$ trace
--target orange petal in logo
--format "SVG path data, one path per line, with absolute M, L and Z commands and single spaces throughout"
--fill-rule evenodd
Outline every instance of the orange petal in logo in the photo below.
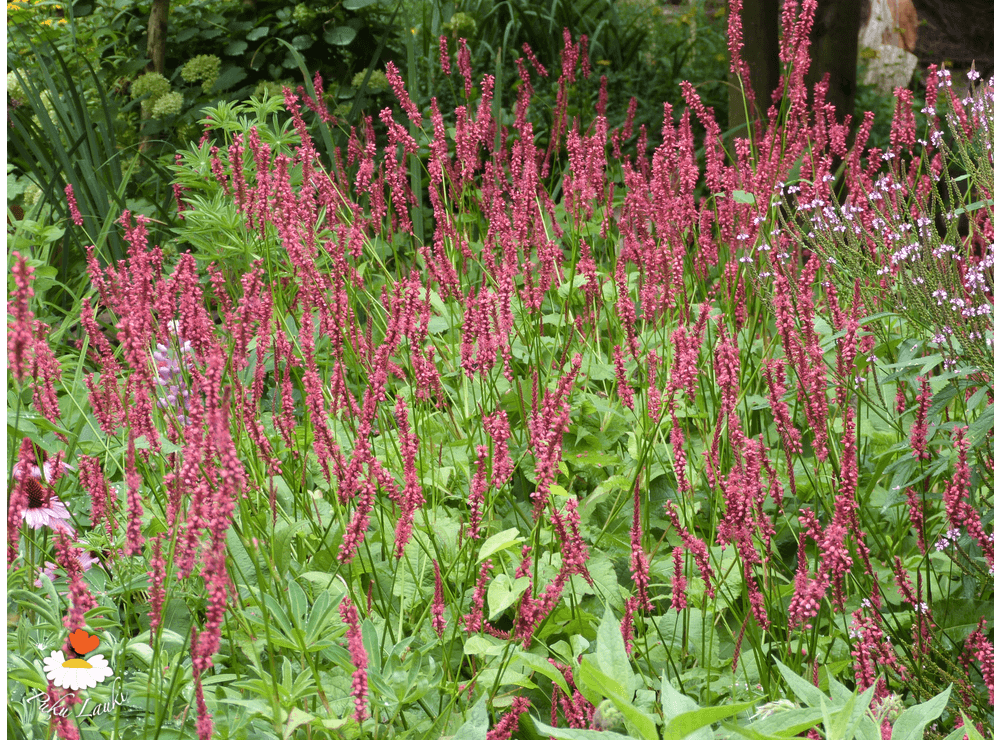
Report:
M 70 634 L 70 642 L 73 648 L 78 654 L 83 655 L 97 649 L 100 644 L 100 639 L 95 635 L 91 635 L 82 629 L 78 629 Z

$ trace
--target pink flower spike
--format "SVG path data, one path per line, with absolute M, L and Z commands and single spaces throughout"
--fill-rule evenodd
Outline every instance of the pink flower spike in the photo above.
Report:
M 530 706 L 530 701 L 525 697 L 517 696 L 513 700 L 510 710 L 494 725 L 493 729 L 488 732 L 486 738 L 488 740 L 509 740 L 518 726 L 520 716 L 526 712 Z
M 82 551 L 76 554 L 83 572 L 90 570 L 96 564 L 100 561 L 88 551 Z M 44 566 L 38 577 L 35 581 L 35 586 L 40 588 L 42 584 L 42 576 L 46 577 L 53 581 L 55 580 L 55 573 L 58 566 L 54 563 L 46 561 Z
M 927 417 L 932 397 L 930 385 L 926 378 L 920 377 L 920 392 L 917 398 L 917 408 L 915 420 L 911 428 L 911 446 L 915 459 L 930 460 L 930 454 L 927 448 L 927 436 L 928 432 Z
M 415 103 L 413 102 L 405 88 L 405 85 L 396 66 L 391 61 L 386 64 L 386 76 L 397 98 L 410 120 L 415 126 L 420 127 L 422 122 L 422 117 L 420 112 Z
M 446 624 L 444 613 L 445 607 L 443 595 L 443 585 L 438 562 L 434 559 L 435 581 L 435 586 L 433 602 L 431 609 L 432 617 L 431 624 L 438 636 L 442 639 Z
M 366 706 L 368 694 L 368 684 L 367 673 L 368 657 L 363 642 L 358 613 L 350 598 L 345 597 L 339 607 L 340 614 L 348 628 L 347 632 L 348 646 L 351 656 L 351 661 L 355 669 L 352 675 L 352 687 L 351 692 L 354 699 L 355 707 L 354 717 L 360 725 L 368 715 Z
M 442 35 L 439 40 L 440 54 L 440 65 L 442 70 L 445 74 L 450 76 L 451 70 L 450 57 L 448 51 L 448 42 L 447 37 Z
M 640 608 L 648 612 L 653 610 L 652 604 L 648 589 L 650 582 L 649 561 L 642 547 L 642 533 L 640 521 L 640 498 L 639 483 L 637 479 L 634 492 L 634 500 L 633 521 L 630 534 L 631 548 L 631 554 L 630 563 L 632 575 L 637 588 L 636 603 L 636 609 Z
M 96 607 L 97 603 L 86 584 L 82 581 L 81 577 L 83 570 L 78 554 L 80 548 L 73 547 L 65 533 L 60 532 L 56 540 L 56 551 L 59 564 L 67 574 L 69 584 L 70 609 L 63 621 L 66 628 L 71 631 L 86 626 L 84 616 L 86 612 Z
M 72 184 L 67 184 L 65 190 L 65 195 L 66 195 L 72 221 L 75 225 L 79 227 L 83 226 L 83 218 L 79 210 L 73 189 Z

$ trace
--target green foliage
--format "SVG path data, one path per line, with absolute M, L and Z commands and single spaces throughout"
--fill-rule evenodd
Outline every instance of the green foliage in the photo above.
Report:
M 10 277 L 13 339 L 52 349 L 59 372 L 8 376 L 8 458 L 14 463 L 22 439 L 78 468 L 37 484 L 67 505 L 76 545 L 97 559 L 73 586 L 64 562 L 41 574 L 55 556 L 55 531 L 21 524 L 9 571 L 8 726 L 42 737 L 52 723 L 35 694 L 49 686 L 41 661 L 65 643 L 65 620 L 85 586 L 96 602 L 83 618 L 120 678 L 121 704 L 80 723 L 89 737 L 193 737 L 209 715 L 215 736 L 278 738 L 444 737 L 481 740 L 526 698 L 515 737 L 786 740 L 814 730 L 823 740 L 940 739 L 954 720 L 992 725 L 985 646 L 992 642 L 993 560 L 972 528 L 993 529 L 992 367 L 985 362 L 993 312 L 966 323 L 984 342 L 934 342 L 946 316 L 913 278 L 944 280 L 952 293 L 993 254 L 982 240 L 992 219 L 987 131 L 957 133 L 943 144 L 940 171 L 915 148 L 916 175 L 942 179 L 940 194 L 902 191 L 882 218 L 919 231 L 919 218 L 945 218 L 914 266 L 879 274 L 897 245 L 877 227 L 823 231 L 791 187 L 830 197 L 830 213 L 848 217 L 807 155 L 766 176 L 752 156 L 703 202 L 675 144 L 650 157 L 626 140 L 622 158 L 610 159 L 605 140 L 593 145 L 592 196 L 579 195 L 580 160 L 558 151 L 549 177 L 529 182 L 546 149 L 558 87 L 539 83 L 528 118 L 540 122 L 532 142 L 509 130 L 515 93 L 502 37 L 541 37 L 550 57 L 563 46 L 559 18 L 592 24 L 592 66 L 618 52 L 609 89 L 660 65 L 675 74 L 712 63 L 718 19 L 701 25 L 702 4 L 650 28 L 642 6 L 509 3 L 411 8 L 395 52 L 421 106 L 434 94 L 484 116 L 456 78 L 435 73 L 437 34 L 478 33 L 474 60 L 499 78 L 493 121 L 509 128 L 471 147 L 451 110 L 443 132 L 411 124 L 412 150 L 385 144 L 384 130 L 337 153 L 333 131 L 306 110 L 306 129 L 294 124 L 265 74 L 258 80 L 237 62 L 248 49 L 211 58 L 228 32 L 206 22 L 189 37 L 203 56 L 174 61 L 164 85 L 110 59 L 94 65 L 44 44 L 14 77 L 26 102 L 14 107 L 9 192 L 22 204 L 36 187 L 37 205 L 12 223 L 7 245 L 32 267 L 31 295 Z M 235 28 L 290 55 L 284 74 L 314 71 L 304 35 L 328 34 L 350 51 L 349 13 L 377 12 L 376 3 L 349 0 L 338 7 L 281 7 L 261 25 Z M 116 219 L 160 191 L 169 238 L 132 243 L 128 261 Z M 346 64 L 336 101 L 392 105 L 386 77 Z M 592 134 L 595 75 L 565 88 L 574 132 Z M 85 281 L 79 248 L 60 273 L 70 241 L 96 243 L 111 290 Z M 849 184 L 875 193 L 865 176 L 905 183 L 908 173 L 877 151 Z M 175 8 L 191 31 L 193 19 L 238 19 L 243 11 L 194 2 Z M 151 148 L 171 166 L 158 191 L 133 182 Z M 83 455 L 97 459 L 109 509 L 95 527 L 95 493 L 82 472 Z M 151 132 L 179 123 L 197 132 L 177 155 Z M 789 621 L 793 600 L 820 583 L 808 624 Z M 72 226 L 59 188 L 72 181 L 86 224 Z M 366 653 L 365 718 L 357 718 L 359 646 Z M 498 443 L 484 421 L 502 410 L 512 435 Z M 429 174 L 431 147 L 443 149 L 454 171 Z M 59 414 L 45 414 L 37 399 L 50 381 Z M 844 570 L 836 588 L 826 581 L 834 549 Z M 164 116 L 139 128 L 140 99 Z M 775 400 L 767 376 L 777 363 L 786 377 Z M 786 445 L 781 403 L 803 447 Z M 134 34 L 133 9 L 121 7 L 120 34 Z M 914 456 L 914 430 L 924 424 L 927 456 Z M 934 253 L 960 246 L 964 270 Z M 112 703 L 114 689 L 102 683 L 86 697 Z M 619 132 L 627 101 L 620 95 L 609 133 Z M 177 186 L 183 220 L 171 214 L 169 186 Z M 128 146 L 114 136 L 127 128 L 146 137 Z M 816 425 L 809 403 L 819 397 L 828 415 Z M 357 625 L 345 623 L 345 598 L 360 613 Z M 797 310 L 781 314 L 778 299 L 791 293 Z M 214 626 L 219 642 L 194 661 Z M 84 298 L 96 323 L 80 328 Z M 495 480 L 506 451 L 511 471 Z M 413 514 L 408 543 L 399 523 Z

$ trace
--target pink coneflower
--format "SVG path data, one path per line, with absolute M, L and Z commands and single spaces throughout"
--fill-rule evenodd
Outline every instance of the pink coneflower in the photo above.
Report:
M 71 514 L 66 507 L 47 485 L 42 483 L 40 479 L 29 475 L 25 482 L 25 487 L 28 497 L 27 506 L 23 512 L 22 518 L 32 529 L 38 529 L 47 526 L 54 530 L 73 534 L 73 528 L 66 522 L 71 518 Z

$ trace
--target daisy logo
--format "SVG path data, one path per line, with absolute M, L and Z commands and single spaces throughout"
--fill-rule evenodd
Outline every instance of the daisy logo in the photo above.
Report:
M 44 659 L 46 677 L 58 687 L 75 691 L 84 688 L 93 688 L 112 675 L 112 671 L 104 655 L 93 655 L 88 658 L 76 657 L 67 659 L 62 650 L 51 652 L 50 656 Z M 100 638 L 80 628 L 70 634 L 70 643 L 73 649 L 78 655 L 83 656 L 97 649 L 100 644 Z

